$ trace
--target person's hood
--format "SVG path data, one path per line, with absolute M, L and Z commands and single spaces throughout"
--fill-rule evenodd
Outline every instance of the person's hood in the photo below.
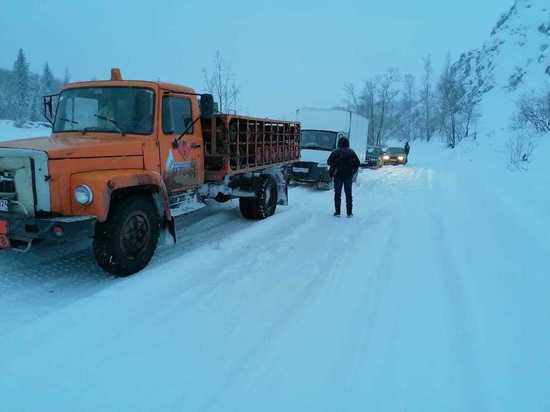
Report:
M 350 148 L 350 143 L 349 139 L 345 137 L 341 137 L 338 141 L 337 146 L 339 148 Z
M 0 142 L 0 148 L 6 148 L 29 149 L 47 152 L 50 159 L 85 158 L 128 156 L 135 156 L 142 155 L 142 142 L 133 140 L 130 136 L 101 136 L 74 134 L 64 134 L 62 135 L 53 135 L 49 137 L 44 137 L 25 139 L 21 139 L 4 142 Z
M 326 163 L 331 153 L 330 151 L 316 150 L 306 149 L 302 149 L 301 152 L 301 159 L 302 161 L 319 163 Z

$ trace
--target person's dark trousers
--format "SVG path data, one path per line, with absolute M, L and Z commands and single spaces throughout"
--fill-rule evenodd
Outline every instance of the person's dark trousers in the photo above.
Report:
M 344 178 L 334 177 L 334 182 L 335 198 L 334 196 L 335 210 L 336 214 L 341 214 L 341 200 L 342 188 L 344 188 L 346 199 L 346 204 L 347 214 L 351 215 L 353 210 L 352 195 L 352 188 L 353 178 Z

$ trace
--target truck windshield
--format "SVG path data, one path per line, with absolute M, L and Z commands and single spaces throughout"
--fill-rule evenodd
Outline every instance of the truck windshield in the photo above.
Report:
M 301 148 L 306 149 L 322 150 L 331 151 L 335 149 L 336 145 L 336 139 L 337 133 L 329 131 L 309 130 L 303 130 L 301 134 Z
M 119 87 L 98 87 L 96 88 L 84 88 L 68 89 L 62 92 L 53 128 L 53 133 L 72 132 L 108 132 L 124 134 L 138 134 L 147 135 L 153 132 L 154 91 L 143 88 Z

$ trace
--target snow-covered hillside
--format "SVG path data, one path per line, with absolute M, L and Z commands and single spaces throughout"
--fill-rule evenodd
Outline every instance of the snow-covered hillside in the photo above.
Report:
M 481 110 L 483 118 L 481 122 L 482 131 L 499 130 L 508 128 L 517 99 L 531 92 L 539 93 L 550 86 L 550 3 L 546 0 L 517 0 L 512 8 L 503 14 L 492 31 L 490 37 L 481 48 L 463 54 L 455 66 L 461 75 L 469 90 L 478 89 L 484 93 Z

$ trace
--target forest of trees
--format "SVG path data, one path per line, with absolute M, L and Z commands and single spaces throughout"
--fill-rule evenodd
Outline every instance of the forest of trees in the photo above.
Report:
M 7 119 L 14 120 L 17 127 L 22 127 L 28 122 L 33 122 L 42 120 L 42 96 L 59 92 L 63 84 L 69 81 L 69 74 L 67 70 L 65 72 L 65 78 L 62 80 L 57 79 L 53 74 L 48 63 L 44 63 L 42 73 L 38 74 L 31 72 L 29 66 L 29 62 L 23 50 L 20 48 L 15 61 L 12 70 L 0 69 L 0 119 Z
M 466 86 L 460 73 L 456 66 L 452 65 L 449 56 L 439 78 L 435 78 L 431 59 L 428 55 L 423 61 L 423 73 L 420 81 L 410 74 L 402 75 L 398 69 L 393 68 L 380 75 L 375 76 L 365 81 L 363 87 L 358 89 L 353 83 L 345 85 L 348 109 L 369 118 L 369 144 L 378 145 L 390 138 L 402 141 L 413 141 L 418 139 L 429 141 L 437 134 L 444 137 L 449 147 L 453 147 L 466 137 L 476 137 L 475 126 L 479 115 L 477 110 L 481 99 L 481 91 L 474 89 L 470 89 Z

